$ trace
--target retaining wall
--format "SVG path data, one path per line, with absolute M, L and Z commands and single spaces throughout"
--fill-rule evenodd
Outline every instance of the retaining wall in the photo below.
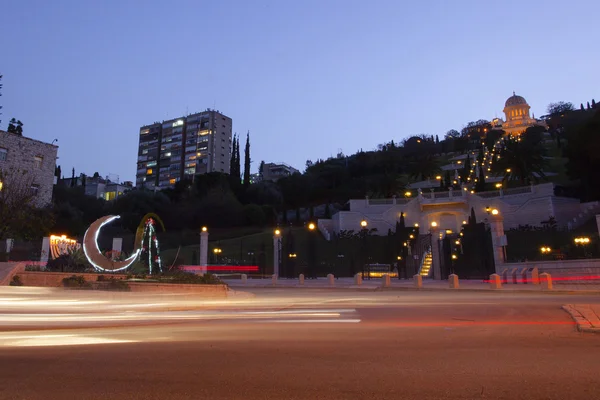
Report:
M 600 281 L 600 259 L 582 259 L 580 260 L 541 261 L 529 262 L 511 263 L 501 264 L 498 273 L 500 273 L 506 268 L 512 269 L 513 268 L 530 268 L 537 267 L 540 274 L 546 272 L 550 274 L 557 284 L 563 283 L 582 282 L 593 280 Z

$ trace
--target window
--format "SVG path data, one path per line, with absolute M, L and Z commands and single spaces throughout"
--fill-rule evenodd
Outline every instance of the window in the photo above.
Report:
M 37 195 L 39 191 L 39 185 L 35 184 L 32 184 L 30 188 L 30 192 L 32 196 L 37 196 Z
M 0 181 L 0 191 L 2 191 L 3 187 L 3 183 L 4 182 Z
M 35 168 L 40 169 L 42 168 L 43 162 L 43 157 L 41 156 L 34 156 L 34 164 Z
M 171 178 L 173 179 L 170 179 L 169 183 L 173 185 L 176 183 L 176 179 L 175 178 Z
M 7 152 L 9 151 L 5 148 L 0 148 L 0 161 L 5 161 L 7 157 Z
M 152 175 L 153 171 L 151 168 L 149 169 L 147 169 L 146 174 L 148 175 Z

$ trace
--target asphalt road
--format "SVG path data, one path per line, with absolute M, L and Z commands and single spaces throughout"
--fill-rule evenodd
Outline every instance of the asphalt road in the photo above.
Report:
M 0 292 L 0 317 L 11 322 L 1 326 L 0 339 L 0 399 L 454 399 L 596 399 L 600 390 L 600 335 L 578 333 L 567 313 L 560 309 L 561 304 L 600 302 L 600 297 L 589 295 L 524 294 L 483 292 L 362 292 L 331 290 L 256 290 L 256 298 L 209 304 L 175 312 L 164 308 L 123 310 L 126 298 L 109 302 L 111 308 L 97 300 L 88 300 L 86 307 L 76 307 L 88 295 L 79 293 L 77 300 L 70 303 L 63 297 L 59 311 L 52 309 L 48 319 L 70 316 L 84 320 L 89 316 L 131 314 L 131 319 L 123 318 L 116 324 L 107 319 L 78 329 L 71 319 L 56 323 L 49 329 L 37 330 L 49 326 L 30 325 L 27 331 L 14 328 L 19 318 L 42 314 L 48 307 L 33 301 L 31 307 L 15 309 L 10 293 Z M 22 293 L 15 297 L 25 302 L 28 297 Z M 43 292 L 43 297 L 64 296 Z M 64 302 L 74 305 L 74 309 L 65 308 Z

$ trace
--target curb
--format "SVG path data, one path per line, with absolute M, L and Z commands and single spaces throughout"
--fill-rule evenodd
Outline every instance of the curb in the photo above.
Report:
M 573 318 L 577 325 L 577 329 L 581 332 L 596 333 L 600 334 L 600 328 L 596 328 L 572 305 L 565 305 L 561 307 Z
M 246 285 L 228 284 L 230 288 L 250 290 L 251 289 L 295 289 L 318 290 L 347 290 L 370 291 L 443 291 L 466 292 L 507 293 L 518 293 L 522 294 L 526 293 L 541 294 L 565 295 L 592 294 L 600 294 L 600 290 L 572 290 L 566 289 L 538 290 L 511 288 L 501 289 L 497 290 L 491 289 L 462 287 L 456 288 L 440 288 L 424 287 L 420 288 L 405 286 L 407 287 L 389 287 L 373 286 L 367 287 L 355 286 L 315 286 L 287 285 Z

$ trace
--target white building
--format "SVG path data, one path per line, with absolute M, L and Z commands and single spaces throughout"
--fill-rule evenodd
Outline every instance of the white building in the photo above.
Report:
M 553 183 L 472 194 L 464 189 L 445 192 L 433 192 L 426 190 L 405 193 L 403 198 L 379 199 L 358 199 L 349 201 L 350 210 L 337 212 L 331 219 L 320 219 L 317 224 L 324 236 L 329 239 L 333 233 L 344 231 L 359 231 L 361 221 L 366 220 L 369 228 L 376 228 L 379 235 L 386 235 L 390 229 L 394 232 L 396 223 L 403 212 L 406 226 L 430 227 L 434 221 L 438 229 L 458 232 L 463 224 L 467 221 L 472 208 L 478 221 L 484 221 L 489 215 L 489 210 L 496 209 L 503 215 L 505 229 L 516 228 L 521 225 L 542 226 L 542 222 L 554 217 L 559 227 L 574 228 L 599 211 L 600 207 L 599 202 L 583 203 L 576 199 L 555 196 Z

